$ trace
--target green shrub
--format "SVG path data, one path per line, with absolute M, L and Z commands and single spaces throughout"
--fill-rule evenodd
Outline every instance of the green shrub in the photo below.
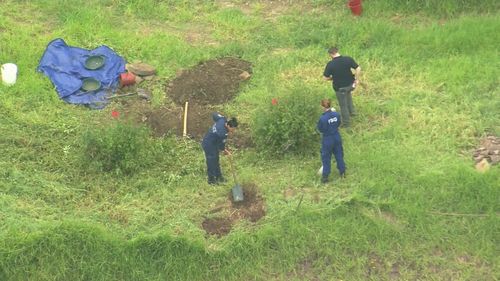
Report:
M 85 167 L 91 170 L 101 172 L 114 172 L 118 174 L 132 174 L 136 172 L 141 168 L 146 166 L 151 163 L 152 153 L 147 149 L 149 146 L 149 131 L 143 127 L 137 127 L 127 124 L 117 122 L 111 126 L 97 129 L 89 129 L 83 136 L 83 146 L 84 152 L 83 159 L 83 163 Z
M 275 155 L 287 153 L 304 154 L 311 151 L 311 145 L 318 143 L 319 134 L 316 133 L 316 123 L 320 113 L 319 102 L 314 95 L 309 94 L 299 87 L 294 87 L 281 97 L 270 100 L 258 110 L 254 113 L 252 129 L 256 145 L 259 150 Z

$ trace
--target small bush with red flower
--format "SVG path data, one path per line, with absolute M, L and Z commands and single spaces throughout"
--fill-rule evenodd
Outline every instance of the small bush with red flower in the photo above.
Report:
M 319 136 L 315 130 L 316 123 L 320 113 L 317 99 L 315 95 L 311 95 L 299 87 L 295 87 L 279 97 L 275 97 L 267 101 L 261 110 L 256 110 L 253 119 L 254 122 L 252 128 L 254 140 L 258 149 L 276 155 L 287 153 L 297 153 L 299 154 L 311 152 L 311 146 L 318 142 Z

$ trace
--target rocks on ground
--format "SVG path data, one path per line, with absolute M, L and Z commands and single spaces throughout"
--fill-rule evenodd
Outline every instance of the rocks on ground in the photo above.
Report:
M 486 138 L 482 139 L 479 147 L 473 151 L 473 158 L 475 162 L 475 166 L 478 171 L 483 172 L 487 171 L 490 167 L 490 166 L 498 164 L 500 161 L 500 138 L 493 136 L 487 136 Z

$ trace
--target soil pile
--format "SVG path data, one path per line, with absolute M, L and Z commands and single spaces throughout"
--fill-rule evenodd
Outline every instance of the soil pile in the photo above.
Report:
M 240 84 L 244 80 L 248 79 L 251 72 L 251 64 L 246 61 L 231 57 L 217 59 L 204 62 L 192 69 L 181 72 L 169 85 L 167 92 L 171 99 L 180 106 L 184 106 L 185 102 L 201 105 L 216 105 L 225 103 L 233 99 L 239 90 Z

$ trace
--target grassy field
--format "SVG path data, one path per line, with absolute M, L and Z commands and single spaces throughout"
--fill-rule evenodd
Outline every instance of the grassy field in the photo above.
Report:
M 497 165 L 484 174 L 475 171 L 472 152 L 486 135 L 500 135 L 499 47 L 500 3 L 493 0 L 365 0 L 362 17 L 353 17 L 343 1 L 308 1 L 66 0 L 0 0 L 0 63 L 13 62 L 19 66 L 18 82 L 12 87 L 0 86 L 0 280 L 382 280 L 500 280 L 500 171 Z M 187 69 L 205 60 L 226 56 L 237 56 L 252 63 L 254 73 L 234 101 L 223 106 L 224 111 L 235 114 L 252 129 L 257 125 L 257 117 L 268 109 L 272 98 L 285 98 L 292 92 L 309 104 L 318 104 L 318 112 L 298 112 L 298 117 L 319 118 L 319 100 L 324 97 L 335 99 L 330 84 L 322 80 L 323 68 L 329 58 L 325 49 L 336 43 L 342 54 L 353 56 L 363 69 L 363 79 L 367 87 L 356 90 L 354 97 L 360 116 L 354 119 L 352 131 L 342 132 L 348 178 L 340 180 L 334 170 L 332 184 L 321 185 L 315 171 L 320 167 L 318 134 L 300 154 L 286 153 L 271 154 L 261 147 L 236 150 L 235 159 L 241 181 L 257 185 L 265 200 L 266 216 L 254 224 L 242 219 L 226 237 L 207 236 L 201 225 L 208 212 L 226 198 L 231 184 L 213 187 L 206 184 L 204 155 L 198 143 L 171 137 L 157 138 L 146 136 L 132 147 L 141 153 L 134 162 L 134 173 L 102 172 L 92 168 L 85 157 L 86 136 L 114 130 L 116 125 L 110 117 L 111 106 L 99 111 L 61 102 L 49 79 L 35 70 L 48 42 L 61 37 L 70 45 L 91 49 L 105 44 L 129 61 L 141 60 L 157 67 L 159 79 L 151 85 L 153 108 L 169 102 L 164 87 L 180 69 Z M 222 170 L 229 172 L 229 163 L 222 157 Z M 304 131 L 314 128 L 313 122 Z

